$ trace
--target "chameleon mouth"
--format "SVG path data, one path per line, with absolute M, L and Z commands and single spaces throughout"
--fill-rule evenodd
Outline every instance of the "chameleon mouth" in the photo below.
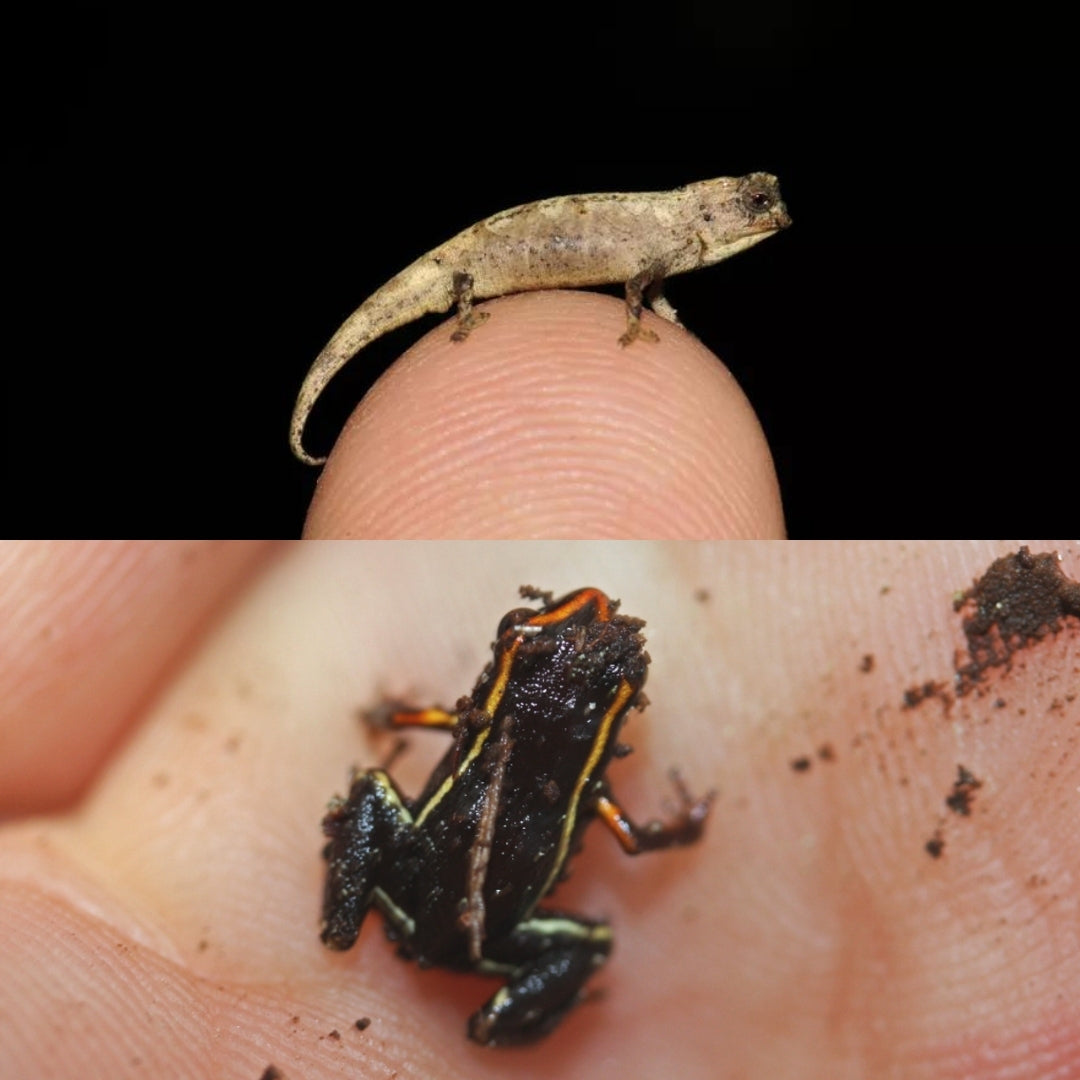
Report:
M 779 224 L 772 222 L 762 223 L 749 227 L 754 230 L 735 240 L 728 241 L 723 245 L 724 257 L 736 254 L 753 246 L 790 224 L 790 219 L 786 219 L 783 223 Z

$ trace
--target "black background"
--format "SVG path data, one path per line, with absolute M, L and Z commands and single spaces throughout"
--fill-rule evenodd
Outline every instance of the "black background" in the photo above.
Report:
M 759 414 L 774 454 L 792 536 L 945 535 L 1064 529 L 1076 520 L 1074 466 L 1076 415 L 1072 181 L 1060 147 L 1076 142 L 1063 65 L 1054 62 L 1054 29 L 1022 10 L 1000 25 L 962 13 L 856 13 L 843 5 L 706 5 L 550 7 L 310 14 L 132 16 L 86 7 L 14 28 L 10 38 L 9 237 L 11 351 L 5 360 L 7 534 L 295 536 L 318 474 L 291 459 L 285 435 L 295 393 L 314 354 L 357 303 L 419 254 L 491 212 L 550 194 L 669 188 L 700 178 L 762 170 L 778 174 L 795 227 L 729 263 L 672 281 L 667 292 L 689 328 L 727 362 Z M 325 449 L 372 378 L 435 321 L 425 321 L 375 344 L 337 380 L 311 426 L 310 446 Z

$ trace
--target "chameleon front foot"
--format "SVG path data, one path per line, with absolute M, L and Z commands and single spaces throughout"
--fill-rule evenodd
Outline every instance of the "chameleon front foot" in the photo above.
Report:
M 637 340 L 655 342 L 659 340 L 657 334 L 641 325 L 641 316 L 646 296 L 657 295 L 662 284 L 662 275 L 654 268 L 637 275 L 626 282 L 625 291 L 627 322 L 626 331 L 619 337 L 619 344 L 624 347 Z
M 641 325 L 640 318 L 632 316 L 628 318 L 626 331 L 619 337 L 618 341 L 621 346 L 626 347 L 636 340 L 651 342 L 656 342 L 660 339 L 655 332 Z

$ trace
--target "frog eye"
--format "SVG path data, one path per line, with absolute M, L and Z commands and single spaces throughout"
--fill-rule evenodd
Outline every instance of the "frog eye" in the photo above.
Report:
M 504 615 L 499 624 L 496 635 L 497 640 L 502 638 L 509 631 L 518 631 L 531 621 L 538 612 L 529 608 L 520 608 L 511 611 Z

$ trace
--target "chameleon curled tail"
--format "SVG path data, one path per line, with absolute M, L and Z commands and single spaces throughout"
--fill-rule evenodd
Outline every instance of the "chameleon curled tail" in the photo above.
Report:
M 311 456 L 303 447 L 303 433 L 311 410 L 329 382 L 351 358 L 373 340 L 426 314 L 448 311 L 454 302 L 453 281 L 447 273 L 431 263 L 431 256 L 426 256 L 386 283 L 353 312 L 318 355 L 304 379 L 295 404 L 290 426 L 290 445 L 295 457 L 308 465 L 321 465 L 327 458 Z

